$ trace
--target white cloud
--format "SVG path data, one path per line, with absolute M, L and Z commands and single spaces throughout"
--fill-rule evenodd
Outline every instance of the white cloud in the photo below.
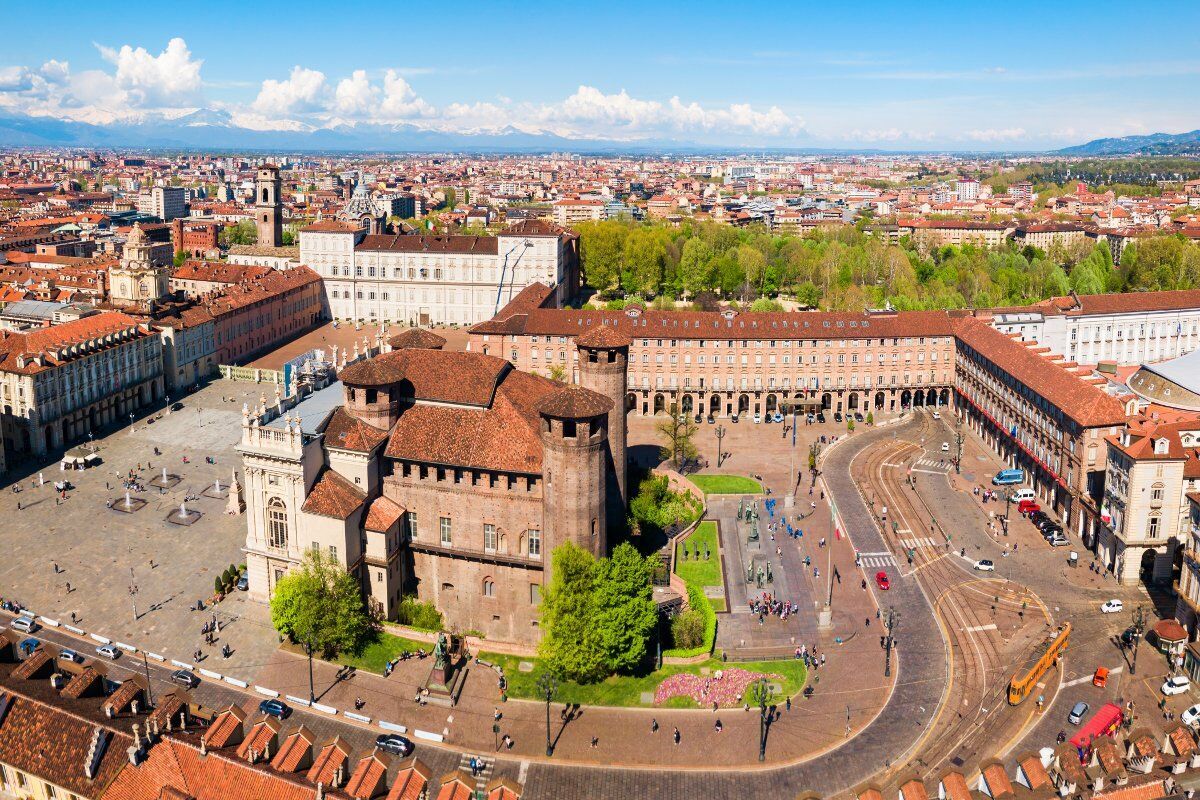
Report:
M 328 91 L 325 75 L 319 71 L 294 66 L 288 79 L 280 81 L 269 79 L 264 80 L 259 93 L 252 106 L 254 110 L 266 117 L 286 117 L 293 114 L 311 113 L 326 110 L 328 102 Z
M 971 130 L 966 132 L 965 137 L 973 141 L 984 142 L 1010 141 L 1023 138 L 1027 135 L 1025 129 L 1018 127 L 997 129 L 991 128 L 979 130 Z
M 334 96 L 334 105 L 338 113 L 351 116 L 364 115 L 370 112 L 376 105 L 378 101 L 378 89 L 370 84 L 365 70 L 357 70 L 352 73 L 351 77 L 343 79 L 337 85 Z
M 380 107 L 380 116 L 386 119 L 408 119 L 416 117 L 430 117 L 436 113 L 434 107 L 418 96 L 411 86 L 397 71 L 389 69 L 384 76 L 383 93 L 383 101 Z
M 70 72 L 69 63 L 51 59 L 43 64 L 39 71 L 41 76 L 48 82 L 54 84 L 60 84 L 65 82 L 69 78 Z
M 98 45 L 101 55 L 116 67 L 114 82 L 117 88 L 127 93 L 129 103 L 134 106 L 150 108 L 178 107 L 198 102 L 202 83 L 200 72 L 203 61 L 194 60 L 184 39 L 177 37 L 170 39 L 166 48 L 156 56 L 142 47 L 123 46 L 118 50 Z
M 0 67 L 0 92 L 12 93 L 30 91 L 33 87 L 34 74 L 27 68 L 22 66 Z

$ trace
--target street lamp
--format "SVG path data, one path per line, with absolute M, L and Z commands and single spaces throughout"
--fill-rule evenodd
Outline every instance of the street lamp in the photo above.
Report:
M 718 444 L 717 465 L 718 470 L 721 466 L 723 458 L 723 452 L 722 441 L 726 434 L 726 430 L 723 425 L 718 425 L 718 426 L 715 432 Z
M 306 641 L 305 644 L 305 650 L 308 661 L 310 685 L 310 703 L 315 703 L 315 694 L 313 670 L 312 646 L 310 642 Z
M 751 697 L 759 707 L 760 713 L 760 733 L 759 762 L 765 761 L 765 752 L 767 732 L 771 721 L 767 710 L 773 712 L 774 708 L 771 704 L 773 699 L 773 692 L 769 681 L 764 677 L 755 682 L 751 686 Z
M 558 680 L 553 674 L 547 671 L 542 673 L 539 677 L 536 685 L 539 693 L 545 697 L 546 705 L 546 756 L 550 758 L 553 754 L 553 748 L 550 735 L 550 707 L 558 687 Z

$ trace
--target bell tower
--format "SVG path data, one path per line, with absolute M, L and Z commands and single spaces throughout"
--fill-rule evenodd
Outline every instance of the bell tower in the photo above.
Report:
M 258 245 L 268 247 L 279 247 L 283 245 L 281 192 L 281 182 L 278 166 L 267 164 L 258 169 L 255 184 L 255 220 L 257 231 Z

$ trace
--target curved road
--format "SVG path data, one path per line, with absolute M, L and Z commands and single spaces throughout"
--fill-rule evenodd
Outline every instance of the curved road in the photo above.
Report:
M 899 658 L 893 661 L 898 681 L 888 703 L 869 727 L 838 749 L 801 764 L 759 771 L 718 772 L 585 769 L 554 765 L 530 764 L 526 789 L 527 798 L 653 796 L 663 798 L 693 798 L 701 796 L 741 797 L 750 800 L 777 800 L 807 789 L 829 796 L 873 778 L 890 763 L 903 762 L 903 756 L 921 740 L 927 722 L 934 717 L 948 679 L 945 644 L 930 605 L 914 577 L 903 577 L 895 569 L 886 601 L 900 612 L 901 621 L 896 632 Z M 844 529 L 860 552 L 887 552 L 887 547 L 849 472 L 852 459 L 872 444 L 911 427 L 910 422 L 864 432 L 830 449 L 823 463 L 823 478 L 835 501 Z

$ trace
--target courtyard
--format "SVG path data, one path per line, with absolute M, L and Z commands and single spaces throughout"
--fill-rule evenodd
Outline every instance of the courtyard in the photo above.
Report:
M 234 449 L 240 437 L 243 403 L 257 403 L 262 387 L 220 380 L 183 399 L 179 410 L 159 409 L 135 422 L 96 436 L 93 443 L 102 463 L 85 470 L 61 471 L 58 462 L 16 466 L 10 476 L 15 487 L 0 496 L 0 513 L 4 513 L 6 557 L 0 564 L 0 593 L 46 616 L 70 624 L 73 613 L 79 628 L 189 662 L 198 647 L 203 651 L 202 666 L 219 668 L 250 679 L 278 644 L 265 605 L 247 602 L 245 593 L 236 591 L 213 607 L 214 578 L 232 564 L 241 564 L 245 532 L 245 516 L 226 514 L 226 497 L 235 468 L 240 478 L 240 459 Z M 215 616 L 221 627 L 212 646 L 203 643 L 200 628 Z M 167 521 L 184 503 L 192 524 L 180 525 Z M 74 486 L 63 500 L 52 483 L 66 479 Z M 129 491 L 129 507 L 123 485 L 131 473 L 143 489 Z M 226 644 L 234 651 L 224 660 L 219 650 Z M 169 477 L 163 489 L 158 488 L 164 467 Z M 197 600 L 204 600 L 206 611 L 193 610 Z

